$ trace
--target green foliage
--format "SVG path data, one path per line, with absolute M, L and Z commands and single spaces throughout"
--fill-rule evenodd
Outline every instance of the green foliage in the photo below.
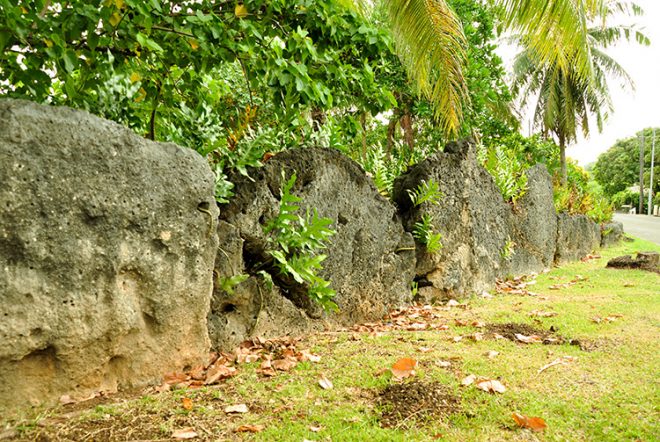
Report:
M 651 157 L 652 152 L 653 128 L 646 128 L 633 136 L 618 141 L 605 152 L 599 156 L 593 168 L 594 179 L 602 185 L 605 194 L 612 197 L 616 194 L 634 185 L 639 185 L 639 157 L 640 135 L 644 134 L 645 142 L 644 173 L 645 187 L 650 181 Z M 654 191 L 656 193 L 660 192 L 660 180 L 656 180 L 660 175 L 660 128 L 656 128 L 656 158 L 654 168 L 654 177 L 656 177 Z
M 412 190 L 408 189 L 408 194 L 412 203 L 415 207 L 420 206 L 426 202 L 430 204 L 437 204 L 444 194 L 440 191 L 438 182 L 433 179 L 427 180 L 423 180 L 416 189 Z
M 618 208 L 619 208 L 625 205 L 630 205 L 634 207 L 638 204 L 639 198 L 639 192 L 634 192 L 630 190 L 626 189 L 621 191 L 620 191 L 613 195 L 611 199 L 612 203 Z
M 510 239 L 512 238 L 508 238 L 501 251 L 500 252 L 500 256 L 505 260 L 509 260 L 515 253 L 515 246 L 516 246 L 515 242 Z
M 494 179 L 505 201 L 515 204 L 517 200 L 523 196 L 527 190 L 527 176 L 525 172 L 527 165 L 519 156 L 515 149 L 508 149 L 499 144 L 495 144 L 487 148 L 482 146 L 479 149 L 479 158 L 486 169 Z
M 601 195 L 596 195 L 593 198 L 592 208 L 587 211 L 587 216 L 595 222 L 601 224 L 607 222 L 611 220 L 614 212 L 614 208 L 612 204 L 609 199 Z
M 333 220 L 319 217 L 316 211 L 308 212 L 304 218 L 297 214 L 300 208 L 297 204 L 302 199 L 290 193 L 296 181 L 295 172 L 287 181 L 283 173 L 282 178 L 284 183 L 280 193 L 281 197 L 278 215 L 266 223 L 262 230 L 268 237 L 268 243 L 272 246 L 268 251 L 280 273 L 291 277 L 298 283 L 307 287 L 309 297 L 320 304 L 325 310 L 338 310 L 334 301 L 335 291 L 330 288 L 330 283 L 319 276 L 318 272 L 322 269 L 322 262 L 327 255 L 317 254 L 318 250 L 325 248 L 325 241 L 336 232 L 329 227 Z
M 219 279 L 219 285 L 220 289 L 226 292 L 230 295 L 234 295 L 234 288 L 238 285 L 245 281 L 250 277 L 246 274 L 239 274 L 229 277 L 224 277 Z
M 433 254 L 440 251 L 442 247 L 441 241 L 442 237 L 440 233 L 434 233 L 435 228 L 433 224 L 433 219 L 431 215 L 427 213 L 422 215 L 421 221 L 414 223 L 413 237 L 426 246 L 427 253 Z

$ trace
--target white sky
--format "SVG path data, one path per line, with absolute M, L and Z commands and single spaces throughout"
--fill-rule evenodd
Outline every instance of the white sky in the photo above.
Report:
M 567 148 L 567 155 L 575 159 L 583 166 L 596 160 L 599 154 L 605 151 L 619 139 L 630 137 L 643 128 L 655 126 L 660 128 L 660 0 L 634 0 L 645 12 L 644 16 L 629 18 L 621 23 L 637 23 L 651 40 L 651 46 L 641 46 L 635 43 L 623 42 L 608 49 L 607 53 L 620 63 L 635 81 L 635 91 L 623 90 L 618 80 L 609 81 L 610 90 L 614 106 L 614 112 L 610 114 L 610 119 L 603 124 L 603 133 L 598 133 L 596 123 L 590 124 L 591 132 L 588 140 L 580 136 L 577 143 Z M 504 48 L 499 52 L 505 63 L 510 63 L 512 59 L 511 48 Z M 523 123 L 523 133 L 527 133 L 528 123 Z

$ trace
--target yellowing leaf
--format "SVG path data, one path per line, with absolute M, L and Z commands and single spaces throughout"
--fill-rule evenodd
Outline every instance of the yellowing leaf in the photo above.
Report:
M 409 358 L 401 358 L 391 367 L 391 371 L 394 377 L 398 379 L 402 379 L 415 375 L 414 370 L 417 365 L 417 361 L 413 359 Z
M 519 427 L 524 428 L 530 429 L 537 432 L 542 431 L 548 426 L 543 419 L 539 417 L 528 417 L 518 413 L 513 413 L 512 416 L 516 423 Z
M 187 40 L 192 49 L 195 50 L 199 48 L 199 45 L 197 41 L 193 39 L 189 39 Z
M 139 73 L 135 72 L 133 72 L 130 77 L 131 84 L 141 80 L 141 77 Z
M 190 411 L 193 407 L 193 403 L 191 398 L 185 397 L 183 398 L 182 399 L 182 407 L 186 410 Z
M 110 24 L 114 27 L 115 27 L 119 24 L 121 20 L 121 16 L 118 12 L 114 12 L 110 17 L 109 20 Z
M 117 9 L 122 9 L 124 6 L 124 0 L 115 0 L 115 2 L 114 2 Z
M 23 14 L 28 14 L 28 9 L 22 6 L 21 5 L 21 10 Z
M 147 95 L 146 91 L 142 88 L 140 88 L 138 92 L 138 96 L 136 97 L 135 97 L 134 101 L 138 103 L 142 102 L 146 97 Z
M 241 18 L 243 18 L 247 16 L 248 14 L 247 8 L 242 4 L 237 4 L 235 8 L 235 13 L 236 17 Z
M 53 44 L 52 40 L 46 39 L 45 38 L 44 42 L 48 48 L 50 48 L 54 45 Z

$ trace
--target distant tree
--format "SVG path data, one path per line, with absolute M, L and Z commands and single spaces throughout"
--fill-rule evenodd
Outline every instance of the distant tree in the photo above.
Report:
M 634 6 L 624 8 L 624 3 L 617 0 L 610 0 L 603 5 L 605 12 L 602 17 L 592 15 L 588 17 L 594 26 L 588 29 L 587 37 L 585 43 L 588 51 L 591 70 L 588 76 L 584 76 L 579 65 L 563 64 L 562 59 L 574 60 L 577 52 L 565 52 L 558 58 L 551 62 L 544 61 L 533 42 L 528 36 L 523 35 L 518 39 L 524 50 L 515 58 L 513 92 L 522 98 L 522 107 L 535 98 L 534 123 L 545 135 L 555 135 L 560 148 L 561 171 L 562 183 L 566 183 L 567 175 L 565 149 L 569 143 L 576 140 L 578 129 L 588 136 L 590 130 L 589 119 L 594 117 L 599 131 L 611 111 L 612 105 L 608 83 L 608 77 L 621 80 L 624 86 L 633 87 L 632 79 L 618 63 L 603 51 L 621 39 L 635 39 L 639 44 L 649 45 L 648 38 L 632 26 L 610 25 L 606 22 L 593 23 L 597 18 L 609 19 L 617 12 L 624 11 L 641 15 L 641 10 Z
M 647 128 L 631 137 L 617 141 L 613 146 L 599 156 L 593 168 L 593 174 L 596 181 L 601 184 L 606 195 L 611 196 L 623 191 L 632 186 L 638 185 L 639 179 L 639 137 L 643 131 L 645 142 L 645 183 L 649 183 L 651 160 L 651 147 L 653 132 L 651 128 Z M 655 184 L 654 193 L 660 192 L 660 185 L 657 181 L 660 177 L 660 128 L 656 128 L 656 157 L 654 171 L 654 178 Z

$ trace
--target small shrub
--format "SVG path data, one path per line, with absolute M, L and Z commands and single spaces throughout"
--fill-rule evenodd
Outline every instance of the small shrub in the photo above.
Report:
M 441 241 L 442 237 L 440 233 L 434 233 L 435 228 L 433 224 L 432 216 L 428 214 L 423 214 L 421 221 L 414 224 L 413 237 L 426 246 L 427 252 L 432 254 L 440 251 L 442 247 L 442 243 Z
M 281 197 L 278 215 L 267 223 L 263 228 L 264 233 L 268 235 L 268 242 L 271 247 L 267 252 L 273 259 L 274 265 L 280 273 L 291 277 L 298 283 L 306 286 L 310 299 L 317 302 L 326 310 L 338 310 L 337 306 L 334 302 L 335 291 L 330 288 L 330 283 L 318 275 L 326 256 L 317 252 L 325 247 L 325 241 L 336 232 L 329 228 L 332 219 L 319 217 L 317 211 L 307 212 L 306 217 L 299 216 L 296 212 L 301 208 L 297 205 L 302 199 L 290 193 L 296 181 L 295 172 L 287 181 L 283 173 L 282 177 L 285 184 L 281 189 Z

